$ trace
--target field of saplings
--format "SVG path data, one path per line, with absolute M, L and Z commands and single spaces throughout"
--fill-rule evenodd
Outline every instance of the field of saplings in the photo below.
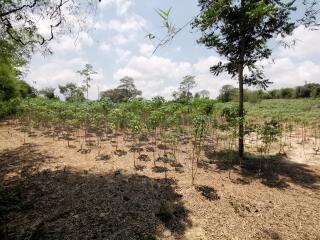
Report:
M 196 98 L 186 104 L 155 98 L 151 100 L 135 99 L 116 104 L 105 101 L 69 102 L 39 98 L 34 98 L 12 103 L 10 116 L 0 122 L 0 180 L 1 224 L 0 235 L 8 239 L 124 239 L 128 236 L 133 236 L 126 239 L 231 239 L 235 236 L 241 239 L 320 239 L 320 99 L 272 100 L 263 100 L 257 103 L 246 103 L 246 115 L 244 119 L 239 119 L 236 105 L 213 100 Z M 243 159 L 238 158 L 238 121 L 245 121 L 245 155 Z

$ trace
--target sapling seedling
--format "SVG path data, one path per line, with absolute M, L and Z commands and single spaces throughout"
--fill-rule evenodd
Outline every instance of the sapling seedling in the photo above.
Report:
M 193 144 L 191 168 L 192 185 L 194 185 L 194 183 L 198 168 L 198 164 L 200 159 L 201 152 L 203 145 L 202 145 L 205 134 L 205 133 L 207 126 L 208 116 L 207 116 L 203 114 L 197 114 L 193 117 L 192 121 L 193 131 Z

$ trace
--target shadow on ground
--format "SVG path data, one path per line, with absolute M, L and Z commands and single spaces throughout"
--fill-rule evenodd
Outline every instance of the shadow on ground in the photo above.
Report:
M 178 237 L 183 235 L 187 227 L 192 226 L 188 217 L 188 213 L 181 200 L 182 196 L 175 192 L 175 181 L 166 181 L 162 179 L 153 179 L 145 176 L 127 175 L 116 172 L 101 175 L 91 174 L 85 174 L 70 170 L 47 170 L 39 171 L 38 165 L 46 161 L 51 161 L 51 157 L 40 153 L 30 146 L 26 146 L 12 150 L 0 152 L 1 167 L 0 172 L 1 176 L 0 199 L 0 239 L 78 239 L 151 240 L 161 236 L 165 233 Z M 15 171 L 19 173 L 11 178 L 7 176 Z M 23 174 L 19 174 L 23 168 Z
M 289 187 L 289 182 L 305 188 L 316 189 L 320 189 L 320 175 L 305 164 L 296 163 L 291 161 L 284 155 L 279 154 L 260 158 L 262 157 L 251 154 L 247 154 L 242 162 L 240 168 L 240 163 L 236 151 L 213 151 L 208 147 L 204 149 L 205 151 L 205 155 L 209 161 L 205 161 L 201 164 L 215 164 L 217 169 L 221 171 L 225 171 L 234 170 L 240 174 L 247 181 L 248 178 L 253 178 L 261 179 L 262 183 L 269 187 L 283 189 Z

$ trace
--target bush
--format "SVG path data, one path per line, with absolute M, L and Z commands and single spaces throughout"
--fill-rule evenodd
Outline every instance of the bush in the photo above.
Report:
M 19 98 L 13 98 L 15 99 L 11 99 L 8 101 L 0 101 L 0 119 L 3 119 L 11 115 L 13 115 L 17 113 L 19 109 L 21 101 Z

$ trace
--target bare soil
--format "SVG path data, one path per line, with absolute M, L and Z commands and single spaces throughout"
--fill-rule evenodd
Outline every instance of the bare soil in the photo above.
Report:
M 86 146 L 81 140 L 74 138 L 69 139 L 69 143 L 64 139 L 52 138 L 49 133 L 37 130 L 26 134 L 20 131 L 18 127 L 2 123 L 0 129 L 0 239 L 109 239 L 120 240 L 133 239 L 138 240 L 169 239 L 202 240 L 225 239 L 320 239 L 320 158 L 308 150 L 311 146 L 295 143 L 287 154 L 277 155 L 261 161 L 254 158 L 246 159 L 240 167 L 234 154 L 225 155 L 216 153 L 209 145 L 205 147 L 198 169 L 194 185 L 191 184 L 191 143 L 178 146 L 177 161 L 165 163 L 158 161 L 154 167 L 152 147 L 149 141 L 142 142 L 140 153 L 130 151 L 130 141 L 123 142 L 123 135 L 118 136 L 119 141 L 118 152 L 109 138 L 101 142 L 101 148 L 97 147 L 97 137 L 89 137 Z M 135 168 L 133 158 L 134 154 L 137 159 Z

